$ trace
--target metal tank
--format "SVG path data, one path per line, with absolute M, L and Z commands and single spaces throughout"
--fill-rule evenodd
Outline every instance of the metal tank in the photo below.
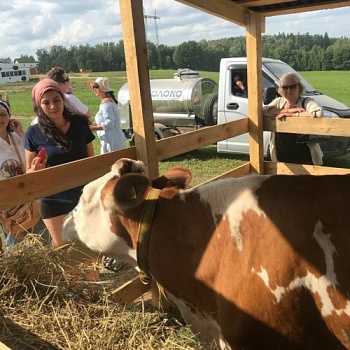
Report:
M 193 126 L 197 124 L 207 125 L 205 113 L 208 108 L 206 101 L 208 96 L 215 97 L 217 102 L 217 93 L 218 87 L 216 82 L 212 79 L 200 77 L 198 72 L 187 69 L 179 69 L 174 75 L 174 79 L 156 79 L 150 80 L 151 93 L 153 108 L 153 112 L 155 121 L 169 127 L 186 127 Z M 118 103 L 123 124 L 130 120 L 129 91 L 128 82 L 120 88 L 118 95 Z

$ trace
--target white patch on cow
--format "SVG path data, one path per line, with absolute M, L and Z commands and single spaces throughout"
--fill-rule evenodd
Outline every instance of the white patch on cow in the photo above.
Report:
M 256 273 L 263 281 L 265 285 L 269 288 L 271 292 L 275 297 L 278 303 L 280 301 L 282 297 L 285 292 L 285 288 L 278 286 L 274 289 L 272 289 L 268 286 L 270 286 L 269 278 L 267 270 L 261 267 L 261 271 Z M 251 271 L 254 272 L 254 269 Z
M 334 265 L 333 254 L 337 252 L 334 246 L 331 241 L 331 235 L 327 234 L 329 235 L 323 233 L 323 227 L 321 222 L 320 221 L 316 223 L 314 233 L 313 235 L 317 242 L 323 250 L 325 255 L 325 260 L 327 268 L 326 269 L 326 276 L 330 283 L 334 285 L 338 285 L 336 274 L 334 269 Z
M 108 181 L 120 176 L 118 168 L 115 165 L 110 172 L 85 186 L 79 202 L 75 209 L 65 217 L 63 224 L 63 239 L 68 242 L 75 240 L 80 240 L 91 249 L 113 258 L 125 261 L 136 267 L 136 252 L 129 247 L 126 241 L 111 231 L 111 220 L 110 215 L 114 215 L 111 211 L 113 204 L 111 199 L 106 199 L 105 208 L 101 201 L 101 193 Z
M 186 323 L 190 328 L 195 335 L 203 342 L 210 342 L 215 341 L 221 350 L 231 350 L 231 348 L 227 342 L 223 337 L 220 328 L 218 324 L 211 316 L 204 312 L 199 310 L 182 299 L 176 297 L 167 291 L 166 293 L 169 297 L 178 307 Z
M 243 243 L 242 236 L 239 229 L 243 214 L 249 210 L 253 210 L 259 215 L 266 216 L 264 212 L 258 207 L 256 195 L 256 191 L 266 179 L 267 179 L 271 176 L 254 175 L 244 176 L 246 177 L 224 179 L 219 182 L 214 181 L 197 189 L 202 202 L 210 203 L 214 223 L 217 224 L 218 217 L 227 215 L 229 220 L 231 233 L 236 243 L 237 248 L 241 251 L 243 250 Z
M 266 269 L 262 267 L 260 271 L 256 271 L 252 268 L 252 273 L 256 273 L 262 280 L 265 285 L 276 298 L 277 304 L 281 301 L 284 295 L 289 292 L 297 289 L 303 287 L 307 289 L 312 293 L 318 295 L 322 304 L 321 313 L 324 317 L 332 315 L 332 313 L 339 315 L 345 314 L 350 316 L 350 302 L 348 299 L 346 305 L 343 309 L 336 309 L 333 302 L 330 297 L 328 290 L 330 288 L 335 288 L 338 284 L 337 278 L 335 273 L 333 256 L 336 250 L 331 241 L 331 235 L 323 233 L 323 227 L 321 222 L 317 222 L 313 234 L 315 239 L 323 251 L 325 256 L 326 268 L 326 274 L 318 277 L 308 271 L 305 276 L 296 278 L 285 287 L 276 285 L 276 288 L 271 288 L 268 273 Z

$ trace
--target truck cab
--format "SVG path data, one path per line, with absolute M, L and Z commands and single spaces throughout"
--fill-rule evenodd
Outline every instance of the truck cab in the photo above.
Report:
M 243 77 L 243 82 L 247 90 L 247 61 L 246 57 L 240 57 L 238 58 L 222 58 L 220 65 L 217 122 L 220 124 L 243 118 L 248 115 L 248 97 L 241 94 L 237 94 L 234 88 L 235 84 L 234 79 L 237 74 Z M 305 92 L 303 96 L 313 98 L 324 110 L 324 116 L 330 118 L 350 118 L 350 110 L 348 106 L 318 91 L 307 81 L 299 75 L 306 88 Z M 293 72 L 298 73 L 291 67 L 287 64 L 281 61 L 267 58 L 262 58 L 262 77 L 263 91 L 273 88 L 278 89 L 280 77 L 286 73 Z M 249 154 L 249 140 L 248 133 L 239 136 L 221 141 L 217 143 L 217 151 L 220 153 L 238 153 Z M 350 151 L 349 138 L 333 136 L 320 144 L 325 157 L 323 158 L 342 155 Z M 264 155 L 268 156 L 270 132 L 264 132 L 263 139 Z

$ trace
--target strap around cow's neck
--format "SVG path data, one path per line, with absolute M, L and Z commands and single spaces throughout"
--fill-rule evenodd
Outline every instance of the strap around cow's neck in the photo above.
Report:
M 149 272 L 148 259 L 148 247 L 149 235 L 152 221 L 160 190 L 153 188 L 149 191 L 146 199 L 141 218 L 138 227 L 137 253 L 137 257 L 138 265 L 140 270 L 139 275 L 141 281 L 145 284 L 149 284 L 152 280 L 151 276 Z

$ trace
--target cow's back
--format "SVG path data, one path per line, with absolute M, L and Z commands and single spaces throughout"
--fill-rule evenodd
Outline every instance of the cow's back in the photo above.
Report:
M 344 349 L 338 338 L 345 344 L 349 344 L 348 334 L 350 322 L 349 315 L 349 260 L 346 255 L 350 248 L 348 230 L 350 219 L 345 213 L 349 177 L 273 176 L 251 176 L 240 180 L 232 179 L 191 191 L 182 196 L 181 201 L 165 205 L 160 201 L 154 229 L 156 233 L 151 239 L 154 259 L 150 250 L 151 264 L 156 264 L 154 275 L 180 302 L 191 322 L 201 320 L 199 310 L 205 320 L 212 319 L 212 329 L 220 328 L 223 336 L 232 345 L 237 344 L 237 349 Z M 191 318 L 191 313 L 197 310 L 196 315 Z

